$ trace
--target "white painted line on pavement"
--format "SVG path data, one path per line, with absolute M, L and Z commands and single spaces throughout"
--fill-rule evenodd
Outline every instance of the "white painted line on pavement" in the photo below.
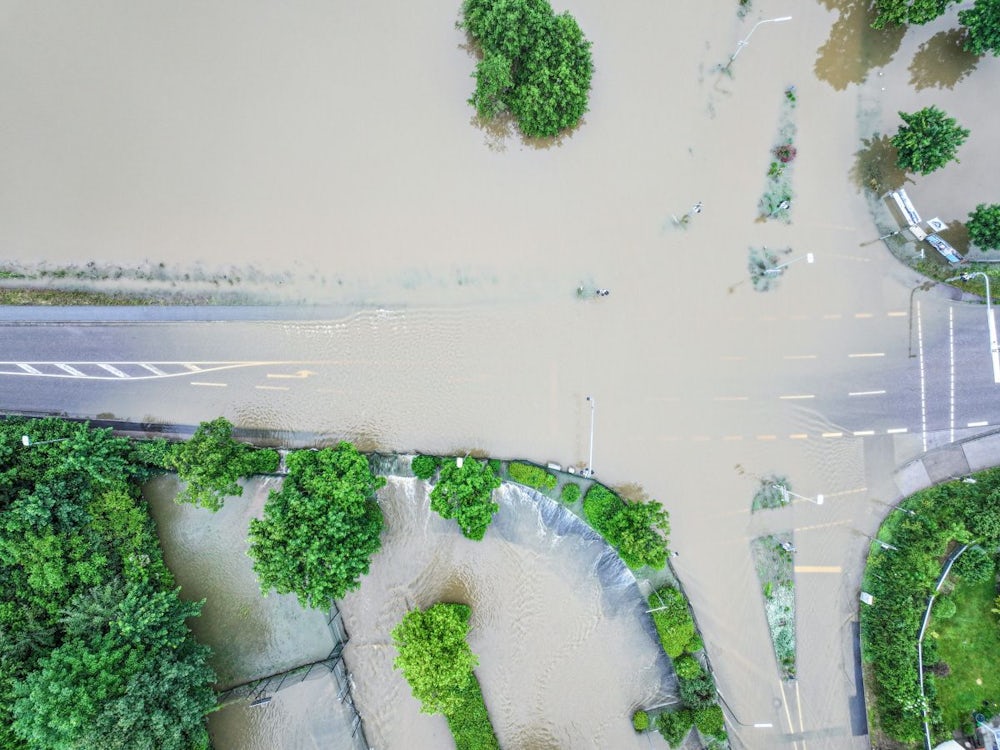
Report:
M 852 396 L 855 396 L 883 395 L 887 392 L 884 390 L 871 390 L 873 391 L 851 392 L 847 395 Z
M 870 436 L 875 434 L 874 430 L 864 430 L 862 431 L 854 431 L 853 434 L 855 436 Z
M 102 363 L 98 363 L 98 366 L 119 378 L 128 378 L 129 376 L 122 371 L 110 365 Z
M 995 312 L 991 306 L 988 317 L 991 352 L 995 383 L 1000 383 L 1000 346 L 997 339 L 997 330 L 995 318 Z
M 76 377 L 86 377 L 84 373 L 69 365 L 60 363 L 56 363 L 55 366 L 60 369 Z
M 887 434 L 901 434 L 907 432 L 907 428 L 892 428 L 887 430 Z
M 988 421 L 978 421 L 974 422 L 969 422 L 966 427 L 979 427 L 988 426 Z
M 794 733 L 795 731 L 788 705 L 789 703 L 788 699 L 785 693 L 784 683 L 779 680 L 779 685 L 781 693 L 781 703 L 783 704 L 790 732 Z M 798 742 L 793 740 L 793 747 L 798 750 Z
M 842 318 L 842 314 L 826 314 L 828 315 L 823 315 L 822 318 L 826 320 L 837 320 Z
M 692 437 L 693 442 L 710 442 L 712 438 L 709 436 L 701 435 L 697 435 Z
M 798 434 L 793 434 L 789 435 L 790 440 L 791 439 L 808 439 L 808 434 L 802 433 L 796 433 Z
M 789 360 L 799 360 L 816 359 L 818 355 L 812 354 L 808 355 L 784 355 L 782 359 Z
M 779 396 L 779 399 L 784 400 L 792 400 L 811 399 L 815 398 L 815 394 L 800 394 L 798 395 L 785 395 Z
M 30 365 L 22 363 L 18 363 L 17 366 L 27 372 L 33 374 L 41 374 L 41 372 L 35 368 Z
M 201 368 L 199 366 L 189 363 L 183 363 L 183 366 L 192 372 L 200 372 Z
M 729 435 L 723 437 L 723 441 L 742 441 L 744 436 L 740 435 Z
M 718 397 L 713 397 L 713 401 L 746 401 L 750 399 L 746 396 L 716 396 Z
M 904 311 L 891 311 L 887 313 L 887 317 L 906 317 L 907 313 Z
M 804 734 L 804 726 L 802 712 L 802 708 L 799 689 L 799 683 L 796 679 L 795 685 L 796 697 L 796 702 L 798 710 L 799 729 L 800 733 Z M 805 750 L 806 747 L 805 740 L 803 740 L 803 749 Z
M 290 390 L 288 386 L 274 386 L 260 385 L 256 385 L 255 389 L 263 390 L 286 391 Z
M 827 438 L 836 438 L 844 436 L 842 432 L 825 432 L 827 433 L 822 433 L 822 437 Z
M 189 383 L 193 386 L 216 387 L 226 387 L 229 385 L 225 383 L 210 382 L 206 382 L 192 381 Z
M 855 313 L 854 317 L 857 319 L 862 319 L 873 318 L 875 314 L 869 313 Z
M 927 423 L 926 400 L 926 385 L 922 330 L 922 318 L 920 300 L 916 302 L 918 338 L 919 368 L 920 378 L 920 391 L 922 435 L 923 451 L 927 452 Z
M 755 439 L 762 441 L 770 441 L 777 440 L 777 435 L 769 434 L 762 435 L 757 435 Z
M 949 307 L 949 354 L 950 376 L 950 390 L 949 395 L 950 409 L 949 413 L 950 443 L 954 443 L 955 438 L 954 436 L 955 426 L 954 422 L 955 414 L 955 367 L 954 344 L 954 330 L 953 307 Z
M 884 352 L 878 352 L 874 353 L 853 353 L 848 355 L 849 358 L 873 358 L 882 357 L 886 356 Z
M 156 375 L 164 376 L 166 373 L 158 368 L 152 365 L 144 363 L 140 363 L 140 366 L 152 373 Z

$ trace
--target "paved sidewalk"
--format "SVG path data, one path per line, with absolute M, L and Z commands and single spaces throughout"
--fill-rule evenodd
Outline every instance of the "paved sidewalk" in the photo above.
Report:
M 987 433 L 975 436 L 928 451 L 918 458 L 905 464 L 894 473 L 893 480 L 899 493 L 893 502 L 898 502 L 920 490 L 949 480 L 963 477 L 996 466 L 1000 463 L 1000 427 Z

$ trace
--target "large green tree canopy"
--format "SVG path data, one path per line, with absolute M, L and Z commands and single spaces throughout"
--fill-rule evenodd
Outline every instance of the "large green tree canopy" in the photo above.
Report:
M 501 480 L 487 463 L 466 457 L 461 463 L 453 459 L 445 462 L 440 471 L 439 479 L 431 493 L 431 509 L 446 519 L 455 518 L 464 536 L 477 541 L 483 538 L 493 516 L 499 509 L 499 505 L 491 500 L 493 491 L 500 486 Z
M 875 0 L 874 5 L 876 16 L 872 24 L 873 28 L 877 29 L 908 24 L 925 24 L 943 15 L 949 5 L 959 0 Z
M 975 0 L 973 7 L 959 11 L 958 16 L 960 23 L 966 27 L 967 35 L 963 46 L 968 51 L 978 55 L 990 52 L 995 56 L 1000 55 L 1000 0 Z
M 296 451 L 287 457 L 288 474 L 280 491 L 272 492 L 265 506 L 263 519 L 252 519 L 250 523 L 250 555 L 264 593 L 273 588 L 279 593 L 294 593 L 303 607 L 327 608 L 331 601 L 360 586 L 360 577 L 368 573 L 371 557 L 380 547 L 383 515 L 375 499 L 375 492 L 385 484 L 385 478 L 373 476 L 367 459 L 351 443 L 343 442 L 336 447 L 315 451 Z
M 982 249 L 1000 249 L 1000 204 L 979 204 L 974 211 L 970 213 L 967 227 L 971 241 Z
M 402 671 L 411 688 L 414 697 L 421 701 L 421 711 L 427 713 L 452 713 L 463 704 L 463 693 L 474 679 L 473 669 L 479 662 L 466 641 L 471 611 L 467 605 L 439 602 L 426 610 L 414 610 L 406 614 L 391 634 L 399 655 L 393 666 Z
M 279 455 L 273 450 L 256 450 L 251 446 L 237 441 L 232 437 L 233 425 L 222 416 L 212 421 L 201 423 L 191 439 L 173 447 L 166 460 L 168 467 L 176 470 L 179 478 L 187 483 L 175 498 L 178 503 L 189 503 L 215 511 L 222 507 L 226 496 L 242 496 L 242 487 L 236 482 L 240 478 L 273 471 L 279 466 Z
M 465 0 L 463 7 L 463 26 L 480 46 L 483 56 L 474 74 L 478 83 L 471 100 L 481 118 L 490 119 L 504 111 L 510 111 L 524 135 L 531 137 L 552 137 L 576 125 L 586 112 L 593 69 L 590 47 L 575 19 L 567 13 L 555 15 L 547 0 Z
M 892 144 L 897 151 L 899 168 L 925 175 L 935 171 L 951 161 L 958 161 L 956 154 L 958 149 L 969 136 L 970 131 L 960 126 L 957 121 L 935 106 L 931 106 L 912 113 L 899 112 L 900 117 L 905 123 L 891 139 Z

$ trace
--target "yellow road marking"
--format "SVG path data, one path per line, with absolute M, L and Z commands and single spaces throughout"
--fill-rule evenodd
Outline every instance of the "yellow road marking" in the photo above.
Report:
M 813 573 L 836 574 L 840 574 L 842 570 L 841 566 L 810 566 L 806 565 L 800 566 L 794 566 L 794 572 L 799 573 Z

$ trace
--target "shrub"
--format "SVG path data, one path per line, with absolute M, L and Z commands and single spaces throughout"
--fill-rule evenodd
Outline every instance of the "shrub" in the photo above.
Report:
M 685 653 L 694 654 L 700 651 L 704 648 L 704 644 L 701 638 L 696 634 L 691 639 L 685 647 Z
M 579 500 L 581 493 L 580 485 L 570 482 L 562 486 L 561 493 L 561 500 L 568 504 L 573 504 Z
M 618 495 L 602 485 L 594 483 L 584 497 L 584 515 L 592 527 L 604 536 L 609 543 L 614 546 L 625 563 L 631 568 L 635 569 L 645 566 L 661 569 L 666 565 L 667 553 L 667 535 L 669 531 L 668 515 L 657 502 L 626 502 Z
M 435 474 L 441 464 L 441 460 L 439 457 L 426 455 L 416 455 L 411 462 L 411 469 L 416 477 L 425 481 L 431 479 Z
M 633 714 L 632 721 L 635 731 L 642 732 L 649 728 L 650 722 L 647 712 L 642 710 L 638 710 Z
M 487 463 L 466 457 L 460 468 L 456 460 L 449 460 L 441 469 L 439 479 L 430 496 L 430 509 L 447 519 L 455 518 L 465 537 L 477 541 L 483 538 L 493 516 L 499 509 L 499 505 L 492 500 L 492 492 L 501 485 L 501 481 Z
M 655 592 L 649 599 L 650 608 L 656 610 L 651 613 L 664 651 L 672 660 L 681 656 L 694 638 L 695 632 L 694 623 L 683 595 L 679 590 L 672 587 L 666 587 Z
M 954 563 L 952 572 L 961 577 L 965 583 L 972 584 L 982 583 L 991 579 L 995 574 L 995 564 L 993 558 L 980 547 L 970 547 Z
M 953 617 L 957 610 L 957 606 L 953 598 L 949 597 L 938 597 L 933 607 L 933 616 L 938 619 L 949 619 Z
M 961 10 L 958 14 L 958 19 L 961 24 L 966 27 L 967 33 L 963 46 L 965 50 L 977 55 L 981 55 L 988 51 L 995 55 L 1000 55 L 1000 0 L 975 0 L 973 7 Z
M 686 707 L 694 709 L 704 709 L 716 704 L 716 691 L 714 682 L 711 676 L 703 670 L 699 670 L 698 674 L 691 678 L 679 680 L 679 696 Z
M 521 462 L 511 462 L 508 468 L 508 472 L 512 480 L 521 484 L 544 491 L 548 491 L 554 488 L 557 483 L 557 478 L 552 474 L 537 466 Z
M 703 670 L 699 662 L 691 656 L 681 656 L 674 661 L 673 665 L 676 673 L 679 679 L 689 679 L 697 677 Z
M 785 144 L 779 146 L 774 149 L 774 155 L 781 163 L 786 164 L 794 160 L 797 154 L 797 150 L 792 144 Z
M 690 710 L 682 709 L 677 711 L 659 714 L 656 719 L 656 727 L 665 740 L 673 747 L 679 746 L 687 735 L 694 723 L 694 715 Z
M 968 221 L 966 225 L 968 230 L 970 239 L 974 244 L 982 249 L 1000 249 L 1000 204 L 979 204 L 974 211 L 970 212 Z
M 489 459 L 487 462 L 488 467 L 494 472 L 494 474 L 500 475 L 502 468 L 502 462 L 498 459 Z
M 709 736 L 722 738 L 725 735 L 724 720 L 722 709 L 718 705 L 714 705 L 694 711 L 694 724 L 702 734 Z
M 587 522 L 597 531 L 607 538 L 611 520 L 621 509 L 623 501 L 617 494 L 600 484 L 593 484 L 584 497 L 583 509 Z

